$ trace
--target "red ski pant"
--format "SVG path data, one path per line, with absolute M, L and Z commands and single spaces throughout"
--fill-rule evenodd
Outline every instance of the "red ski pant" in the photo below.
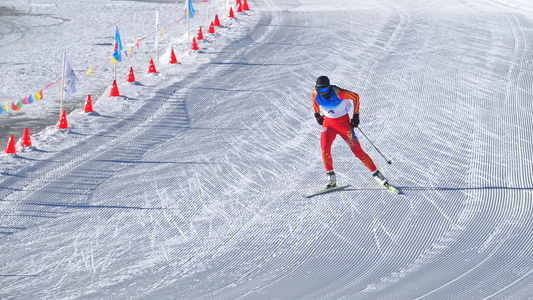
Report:
M 350 125 L 350 122 L 348 114 L 335 119 L 324 117 L 323 125 L 321 134 L 320 143 L 322 154 L 322 158 L 326 172 L 333 171 L 333 163 L 331 155 L 331 146 L 337 135 L 339 135 L 346 141 L 354 155 L 372 172 L 377 169 L 371 158 L 362 150 L 361 146 Z

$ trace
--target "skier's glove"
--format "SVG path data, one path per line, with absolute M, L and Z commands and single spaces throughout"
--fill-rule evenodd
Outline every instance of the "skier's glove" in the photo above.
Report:
M 319 113 L 315 113 L 314 115 L 318 124 L 321 125 L 323 125 L 323 121 L 324 117 Z
M 359 114 L 354 114 L 352 119 L 351 120 L 350 124 L 352 129 L 358 127 L 359 123 L 360 123 L 359 118 Z

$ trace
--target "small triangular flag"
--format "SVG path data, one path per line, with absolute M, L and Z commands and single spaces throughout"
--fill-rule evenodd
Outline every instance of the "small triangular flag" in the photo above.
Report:
M 0 109 L 0 113 L 7 113 L 9 108 L 9 102 L 5 102 L 5 104 L 1 107 L 2 109 L 1 111 Z

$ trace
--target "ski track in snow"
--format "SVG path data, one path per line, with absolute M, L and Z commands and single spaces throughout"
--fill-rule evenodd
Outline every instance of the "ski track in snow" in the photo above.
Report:
M 187 77 L 180 77 L 179 71 L 166 70 L 168 78 L 154 78 L 145 86 L 130 86 L 130 94 L 118 99 L 100 98 L 92 115 L 70 114 L 73 121 L 68 132 L 57 132 L 51 128 L 35 137 L 36 148 L 2 160 L 0 203 L 1 298 L 70 299 L 78 298 L 209 299 L 525 299 L 533 297 L 531 220 L 532 200 L 532 75 L 533 15 L 496 2 L 363 0 L 355 3 L 340 0 L 325 4 L 316 0 L 296 1 L 266 0 L 249 2 L 255 9 L 245 16 L 249 29 L 222 49 L 208 49 L 192 56 L 200 62 Z M 394 161 L 389 166 L 362 136 L 362 144 L 386 176 L 405 193 L 398 196 L 380 188 L 339 138 L 332 149 L 339 182 L 353 184 L 345 190 L 308 199 L 301 196 L 325 183 L 318 140 L 320 130 L 312 116 L 310 93 L 317 75 L 328 74 L 333 83 L 361 94 L 361 127 L 378 147 Z M 119 114 L 105 114 L 106 106 L 121 106 Z

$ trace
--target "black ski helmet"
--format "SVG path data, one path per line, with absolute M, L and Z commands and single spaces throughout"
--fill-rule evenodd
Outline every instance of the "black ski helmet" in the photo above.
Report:
M 321 88 L 329 86 L 330 84 L 329 78 L 326 76 L 320 76 L 319 78 L 318 76 L 316 83 L 315 88 Z

